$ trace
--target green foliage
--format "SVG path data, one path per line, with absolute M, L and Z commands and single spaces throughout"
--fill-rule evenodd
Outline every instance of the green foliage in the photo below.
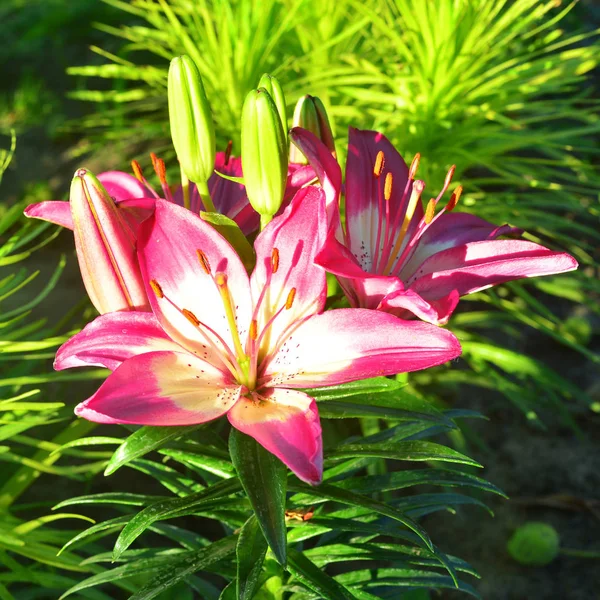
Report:
M 64 375 L 48 373 L 48 363 L 57 348 L 68 337 L 60 333 L 69 316 L 62 322 L 50 323 L 44 318 L 32 318 L 36 309 L 48 299 L 65 267 L 65 257 L 61 258 L 53 274 L 42 288 L 31 292 L 41 271 L 32 272 L 20 265 L 34 253 L 47 246 L 59 232 L 51 226 L 23 219 L 22 213 L 24 206 L 22 202 L 10 207 L 0 206 L 0 254 L 0 445 L 0 459 L 3 476 L 0 485 L 0 598 L 14 599 L 11 590 L 25 584 L 56 591 L 75 584 L 78 574 L 95 571 L 80 565 L 81 559 L 69 553 L 58 557 L 57 552 L 71 534 L 63 527 L 54 527 L 54 521 L 90 518 L 70 513 L 45 514 L 18 504 L 19 500 L 41 475 L 55 475 L 73 481 L 87 480 L 106 463 L 95 461 L 98 453 L 73 449 L 59 452 L 61 445 L 85 435 L 95 425 L 81 421 L 73 422 L 72 411 L 62 402 L 42 400 L 38 385 L 64 379 Z M 0 151 L 0 177 L 11 159 L 16 143 L 13 135 L 10 151 Z M 67 466 L 55 464 L 64 456 L 79 459 L 93 459 L 89 462 Z
M 324 484 L 314 488 L 287 474 L 287 495 L 281 488 L 279 462 L 264 451 L 256 453 L 256 443 L 242 434 L 231 433 L 231 460 L 222 436 L 210 435 L 207 427 L 178 428 L 175 435 L 160 437 L 158 428 L 142 427 L 123 440 L 112 456 L 104 459 L 100 468 L 109 465 L 141 471 L 168 491 L 169 496 L 113 492 L 70 498 L 57 505 L 54 510 L 90 509 L 101 505 L 115 511 L 116 517 L 95 523 L 66 542 L 60 556 L 86 556 L 80 566 L 95 569 L 65 592 L 62 597 L 96 590 L 96 585 L 113 584 L 132 593 L 130 599 L 153 598 L 173 590 L 167 598 L 176 598 L 181 582 L 204 598 L 251 598 L 275 600 L 286 594 L 295 599 L 384 598 L 392 590 L 455 588 L 477 597 L 475 590 L 462 578 L 477 575 L 468 564 L 437 549 L 419 521 L 425 515 L 439 511 L 454 512 L 467 505 L 486 507 L 480 499 L 450 490 L 456 487 L 469 491 L 502 494 L 497 488 L 463 469 L 474 461 L 426 438 L 455 429 L 452 413 L 430 410 L 421 416 L 410 403 L 413 392 L 388 379 L 377 379 L 319 390 L 321 406 L 371 394 L 384 395 L 401 410 L 405 404 L 411 409 L 399 413 L 378 433 L 364 438 L 359 447 L 352 436 L 325 450 Z M 428 461 L 426 468 L 393 470 L 383 475 L 369 475 L 369 467 L 383 456 L 391 463 Z M 99 437 L 65 443 L 61 453 L 96 445 L 114 444 L 116 439 Z M 104 549 L 106 538 L 118 534 L 112 553 Z M 364 561 L 376 561 L 379 568 L 367 569 Z M 335 562 L 344 568 L 329 570 Z M 222 465 L 215 469 L 216 457 Z

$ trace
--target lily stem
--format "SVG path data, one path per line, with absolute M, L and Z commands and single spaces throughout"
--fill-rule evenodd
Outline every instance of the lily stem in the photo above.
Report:
M 184 207 L 189 210 L 191 205 L 190 202 L 190 195 L 189 180 L 186 174 L 184 173 L 183 168 L 180 168 L 182 189 L 183 193 L 183 197 Z
M 207 182 L 196 182 L 196 185 L 206 212 L 217 212 L 213 202 L 212 201 Z
M 273 216 L 274 215 L 261 214 L 260 217 L 260 227 L 261 231 L 265 228 L 268 223 L 272 220 Z

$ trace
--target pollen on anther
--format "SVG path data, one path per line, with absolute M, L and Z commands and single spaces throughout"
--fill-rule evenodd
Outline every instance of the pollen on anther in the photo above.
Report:
M 210 275 L 211 271 L 210 263 L 209 263 L 208 259 L 203 251 L 199 249 L 197 249 L 197 256 L 200 263 L 205 273 Z
M 454 175 L 456 169 L 456 165 L 452 165 L 447 174 L 445 180 L 444 184 L 444 188 L 446 188 L 450 183 Z
M 166 169 L 165 165 L 164 160 L 159 158 L 153 153 L 150 154 L 154 170 L 159 178 L 161 184 L 167 184 L 166 175 Z
M 409 179 L 414 179 L 417 170 L 419 166 L 421 155 L 420 157 L 420 153 L 417 153 L 414 157 L 411 163 L 411 165 L 409 171 Z
M 224 165 L 227 166 L 229 162 L 231 156 L 232 148 L 232 144 L 233 144 L 232 140 L 229 140 L 224 154 Z
M 384 190 L 384 197 L 386 201 L 389 201 L 391 197 L 392 188 L 393 180 L 393 176 L 391 172 L 388 172 L 385 179 Z
M 448 211 L 452 211 L 456 206 L 461 196 L 463 189 L 459 184 L 452 194 L 450 199 L 446 206 L 446 210 Z
M 160 299 L 164 298 L 164 293 L 161 286 L 160 285 L 156 280 L 153 279 L 149 282 L 152 289 L 156 296 Z
M 426 224 L 430 224 L 432 220 L 434 215 L 435 209 L 436 204 L 434 199 L 431 199 L 428 204 L 425 211 L 424 220 Z
M 193 312 L 189 310 L 184 308 L 183 310 L 182 308 L 182 313 L 186 318 L 189 321 L 196 327 L 200 325 L 200 322 Z
M 296 293 L 296 289 L 297 288 L 293 287 L 288 294 L 286 301 L 285 307 L 287 311 L 288 310 L 292 307 L 295 297 Z
M 373 171 L 374 176 L 377 178 L 380 176 L 383 170 L 385 163 L 385 157 L 383 151 L 380 150 L 377 155 Z
M 273 248 L 272 250 L 271 261 L 271 268 L 273 275 L 277 272 L 279 265 L 279 252 L 277 248 Z
M 253 319 L 250 324 L 249 333 L 250 338 L 255 341 L 257 338 L 257 323 L 256 319 Z
M 132 160 L 131 162 L 131 166 L 134 174 L 136 178 L 139 181 L 143 183 L 144 179 L 142 170 L 140 165 L 138 161 L 136 160 Z

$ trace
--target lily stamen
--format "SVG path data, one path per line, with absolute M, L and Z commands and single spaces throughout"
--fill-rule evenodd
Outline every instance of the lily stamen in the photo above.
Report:
M 153 198 L 158 198 L 160 197 L 154 190 L 150 185 L 144 175 L 142 168 L 140 164 L 137 160 L 132 160 L 131 163 L 132 170 L 136 179 L 142 184 L 144 185 Z
M 279 252 L 277 248 L 273 248 L 272 250 L 271 259 L 271 270 L 274 275 L 277 271 L 279 267 Z
M 164 293 L 161 286 L 160 285 L 155 279 L 149 281 L 150 286 L 157 297 L 157 298 L 161 299 L 164 298 Z
M 146 181 L 145 180 L 141 166 L 137 160 L 132 160 L 131 163 L 132 170 L 136 178 L 140 183 L 144 183 Z
M 196 251 L 198 259 L 202 267 L 206 274 L 211 275 L 211 269 L 210 264 L 206 255 L 202 250 L 198 249 Z
M 155 172 L 158 177 L 165 197 L 168 201 L 173 202 L 173 197 L 169 186 L 167 181 L 166 174 L 166 168 L 165 163 L 163 159 L 157 157 L 155 153 L 151 153 L 150 155 Z
M 221 360 L 224 366 L 235 376 L 242 372 L 235 355 L 223 338 L 213 329 L 198 319 L 194 313 L 188 309 L 180 307 L 167 296 L 158 282 L 153 278 L 149 283 L 157 298 L 165 300 L 192 324 L 200 332 L 207 343 L 215 353 Z M 207 333 L 207 332 L 214 336 L 223 347 L 223 349 L 219 348 Z
M 383 151 L 380 150 L 376 157 L 376 161 L 374 166 L 373 173 L 376 178 L 379 178 L 383 170 L 385 163 L 385 157 Z
M 459 184 L 452 194 L 450 199 L 445 208 L 448 211 L 452 211 L 456 206 L 461 196 L 463 189 Z
M 390 273 L 397 258 L 417 205 L 420 200 L 422 192 L 424 191 L 425 185 L 420 179 L 413 182 L 413 187 L 407 208 L 404 217 L 403 223 L 385 268 L 383 273 Z
M 242 346 L 237 326 L 235 312 L 227 284 L 227 274 L 220 272 L 215 274 L 214 280 L 221 296 L 226 316 L 231 333 L 238 361 L 245 361 L 247 357 Z
M 402 209 L 408 196 L 408 194 L 412 184 L 420 162 L 420 153 L 417 153 L 412 160 L 409 170 L 408 178 L 402 196 L 398 205 L 399 209 L 396 213 L 393 224 L 389 230 L 389 235 L 384 238 L 383 251 L 381 259 L 382 264 L 386 264 L 386 268 L 390 257 L 390 249 L 392 246 L 392 241 L 391 237 L 398 229 L 400 222 L 400 218 L 403 213 Z M 383 270 L 385 273 L 386 269 Z
M 233 141 L 229 140 L 225 151 L 224 154 L 224 165 L 227 166 L 231 157 Z

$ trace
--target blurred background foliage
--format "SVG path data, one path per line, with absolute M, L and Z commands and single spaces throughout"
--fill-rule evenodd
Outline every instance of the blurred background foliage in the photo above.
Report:
M 169 138 L 166 98 L 166 71 L 172 55 L 191 54 L 202 73 L 214 113 L 220 148 L 233 139 L 234 154 L 239 147 L 239 119 L 243 98 L 266 70 L 282 81 L 291 113 L 296 99 L 307 92 L 323 98 L 336 129 L 339 154 L 343 160 L 347 124 L 382 130 L 409 161 L 417 151 L 422 155 L 420 175 L 435 192 L 451 164 L 457 164 L 455 180 L 466 188 L 460 207 L 499 224 L 506 222 L 525 228 L 530 239 L 570 251 L 581 262 L 580 270 L 557 277 L 510 284 L 466 298 L 449 326 L 463 342 L 464 355 L 458 364 L 410 376 L 407 393 L 444 411 L 465 406 L 498 416 L 508 412 L 506 401 L 523 414 L 525 436 L 557 423 L 564 435 L 582 438 L 598 421 L 600 390 L 598 379 L 599 284 L 597 263 L 599 242 L 598 78 L 600 16 L 594 4 L 543 0 L 380 0 L 76 0 L 4 0 L 0 6 L 0 135 L 0 165 L 7 167 L 17 133 L 18 147 L 0 189 L 0 454 L 3 472 L 0 488 L 0 598 L 15 598 L 54 597 L 88 575 L 104 572 L 102 553 L 108 548 L 95 542 L 80 555 L 55 552 L 82 528 L 65 529 L 54 519 L 73 515 L 60 511 L 47 519 L 51 506 L 73 494 L 108 491 L 97 479 L 113 452 L 74 446 L 55 451 L 93 428 L 92 424 L 72 421 L 72 404 L 89 390 L 102 372 L 54 373 L 51 368 L 53 352 L 68 335 L 94 316 L 79 282 L 69 234 L 19 218 L 27 203 L 64 196 L 71 174 L 83 157 L 92 170 L 125 169 L 133 157 L 147 167 L 149 150 L 174 161 Z M 482 452 L 481 462 L 493 461 L 494 436 L 472 426 L 452 427 L 424 428 L 423 436 L 444 433 L 442 439 L 463 452 Z M 184 472 L 200 474 L 202 483 L 189 478 L 168 491 L 180 497 L 216 483 L 179 449 Z M 364 416 L 362 421 L 328 429 L 336 444 L 360 432 L 375 436 L 384 422 Z M 145 496 L 128 505 L 122 494 L 131 491 L 130 478 L 108 484 L 124 491 L 110 500 L 118 505 L 144 507 L 162 493 L 141 483 Z M 189 550 L 207 542 L 160 526 L 153 532 L 178 541 Z M 169 448 L 142 465 L 162 486 L 168 479 L 161 464 Z M 367 477 L 385 476 L 383 459 L 364 459 L 340 478 L 368 465 Z M 428 512 L 423 505 L 447 510 L 453 498 L 411 506 L 420 517 Z M 125 592 L 143 587 L 147 573 L 136 564 L 140 585 L 119 584 Z M 237 505 L 232 530 L 247 518 L 247 507 Z M 113 534 L 133 514 L 126 508 L 126 517 L 102 530 Z M 116 427 L 108 432 L 115 445 L 128 434 Z M 92 589 L 80 597 L 107 598 Z M 69 484 L 56 488 L 57 476 L 69 478 Z M 407 502 L 409 497 L 394 492 L 395 502 Z M 98 555 L 84 568 L 80 559 Z M 349 520 L 362 518 L 358 513 L 342 515 Z M 125 553 L 126 565 L 139 557 Z M 371 495 L 366 480 L 358 487 Z M 353 580 L 367 589 L 368 579 Z

